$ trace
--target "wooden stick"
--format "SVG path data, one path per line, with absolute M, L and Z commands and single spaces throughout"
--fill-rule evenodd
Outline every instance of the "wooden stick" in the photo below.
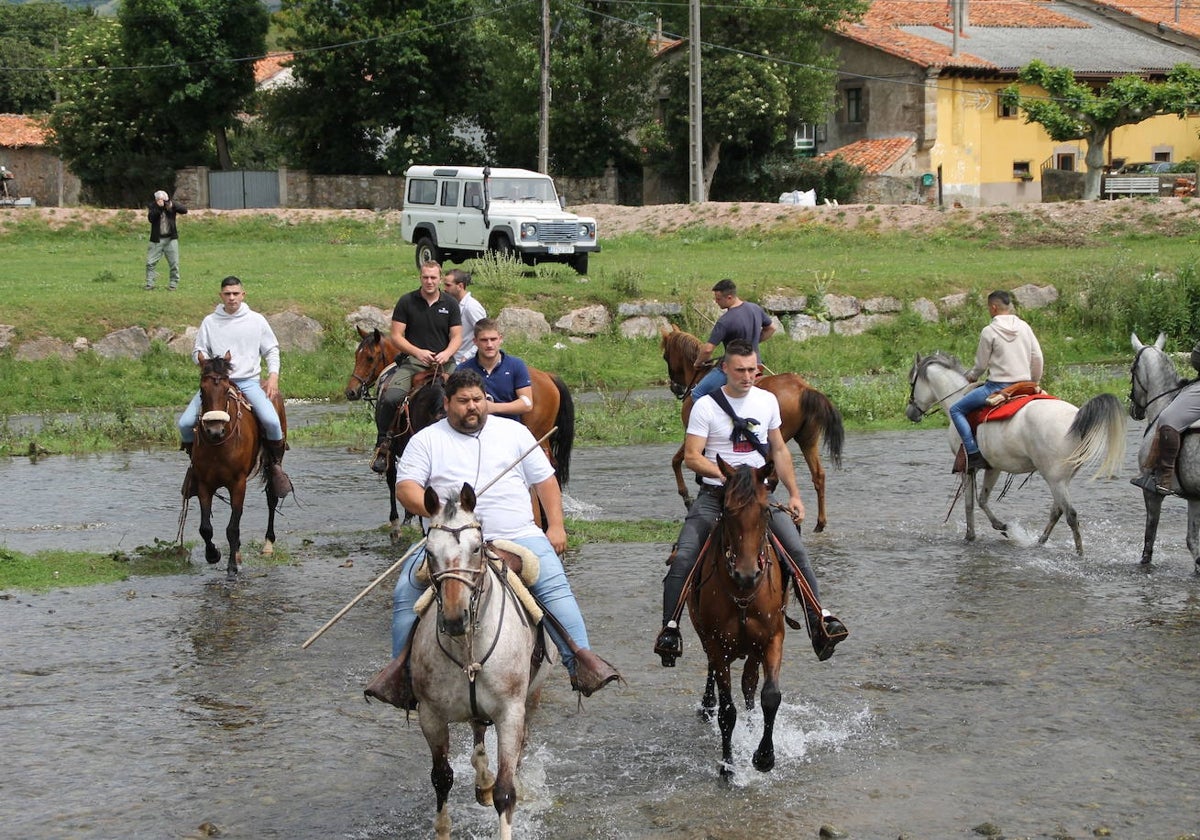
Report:
M 302 644 L 302 650 L 307 648 L 387 577 L 405 563 L 413 553 L 424 546 L 428 540 L 426 536 L 412 545 L 403 556 L 375 579 Z M 476 495 L 480 495 L 492 486 L 503 476 L 513 469 L 559 428 L 555 426 L 539 439 L 528 449 L 484 486 Z

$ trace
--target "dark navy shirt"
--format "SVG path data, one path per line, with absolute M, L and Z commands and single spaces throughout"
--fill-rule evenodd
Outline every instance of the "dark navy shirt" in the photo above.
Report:
M 531 378 L 526 363 L 519 358 L 508 355 L 501 350 L 499 362 L 489 374 L 482 366 L 477 355 L 458 365 L 458 370 L 468 369 L 477 372 L 483 380 L 486 394 L 495 402 L 500 403 L 512 402 L 518 399 L 517 389 L 532 386 Z M 519 419 L 518 415 L 497 414 L 515 419 Z

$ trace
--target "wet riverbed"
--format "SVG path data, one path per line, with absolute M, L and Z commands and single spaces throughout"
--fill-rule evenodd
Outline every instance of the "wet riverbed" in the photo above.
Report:
M 1183 544 L 1184 504 L 1167 500 L 1156 564 L 1140 570 L 1141 496 L 1126 483 L 1133 457 L 1120 480 L 1073 483 L 1087 554 L 1079 559 L 1062 524 L 1046 546 L 1036 546 L 1050 497 L 1038 478 L 995 505 L 1015 523 L 1008 541 L 980 521 L 978 542 L 964 543 L 961 506 L 943 523 L 954 493 L 943 429 L 849 436 L 844 470 L 830 473 L 830 530 L 807 538 L 829 604 L 853 631 L 831 661 L 818 664 L 801 633 L 789 635 L 774 773 L 750 770 L 758 714 L 740 714 L 733 784 L 717 782 L 718 735 L 693 714 L 704 674 L 698 644 L 689 630 L 679 668 L 663 670 L 651 653 L 666 545 L 590 545 L 567 558 L 595 647 L 619 664 L 627 680 L 576 707 L 563 672 L 553 677 L 535 721 L 524 773 L 530 796 L 517 811 L 517 836 L 525 838 L 701 838 L 811 837 L 829 823 L 857 838 L 949 838 L 989 821 L 1010 837 L 1087 836 L 1104 827 L 1115 837 L 1151 840 L 1200 831 L 1200 799 L 1191 771 L 1200 761 L 1200 585 Z M 386 657 L 389 593 L 382 586 L 306 651 L 299 645 L 398 556 L 380 530 L 387 502 L 362 453 L 316 449 L 287 456 L 301 504 L 288 503 L 277 531 L 293 565 L 267 566 L 248 555 L 244 581 L 231 588 L 193 552 L 193 573 L 42 595 L 10 594 L 0 602 L 0 791 L 0 825 L 5 836 L 51 838 L 190 837 L 208 825 L 236 838 L 412 838 L 430 836 L 433 804 L 427 749 L 418 726 L 390 707 L 362 703 L 361 687 Z M 47 548 L 127 549 L 175 535 L 182 455 L 155 453 L 0 461 L 0 543 L 23 552 Z M 578 451 L 568 504 L 576 513 L 603 518 L 677 517 L 682 511 L 669 474 L 670 446 Z M 495 813 L 473 804 L 463 731 L 453 798 L 458 836 L 490 837 Z M 258 540 L 265 520 L 258 499 L 245 518 L 244 534 Z M 815 506 L 801 466 L 801 485 L 815 519 Z

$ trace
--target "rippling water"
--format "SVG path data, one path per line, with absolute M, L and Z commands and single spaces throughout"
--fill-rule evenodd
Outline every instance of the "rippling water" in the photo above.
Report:
M 1062 523 L 1047 546 L 1036 546 L 1050 500 L 1038 478 L 995 504 L 1014 524 L 1008 540 L 980 521 L 978 542 L 964 543 L 961 505 L 942 523 L 955 492 L 943 430 L 848 436 L 845 470 L 829 473 L 830 530 L 806 537 L 828 602 L 853 633 L 827 663 L 817 663 L 802 633 L 788 636 L 775 771 L 760 775 L 749 766 L 762 718 L 740 711 L 732 783 L 718 782 L 719 735 L 695 714 L 704 675 L 700 647 L 689 630 L 679 668 L 662 669 L 650 651 L 658 617 L 665 545 L 590 545 L 567 558 L 595 647 L 619 665 L 627 680 L 576 706 L 563 672 L 553 676 L 533 724 L 515 833 L 522 838 L 740 838 L 812 836 L 827 822 L 858 838 L 949 838 L 987 821 L 1012 836 L 1088 835 L 1104 826 L 1116 837 L 1151 840 L 1200 831 L 1200 801 L 1191 771 L 1200 761 L 1200 584 L 1184 545 L 1184 504 L 1167 500 L 1155 565 L 1140 569 L 1141 495 L 1125 482 L 1133 472 L 1132 449 L 1121 479 L 1073 484 L 1087 554 L 1079 558 Z M 418 726 L 390 707 L 362 702 L 361 688 L 386 657 L 390 593 L 381 586 L 306 651 L 299 645 L 398 556 L 376 528 L 387 515 L 383 490 L 361 454 L 319 449 L 288 454 L 302 505 L 287 506 L 278 531 L 293 565 L 266 567 L 248 555 L 245 580 L 232 588 L 194 552 L 192 574 L 0 599 L 0 790 L 0 823 L 4 836 L 50 838 L 190 837 L 206 822 L 238 838 L 412 838 L 430 836 L 433 804 L 427 748 Z M 182 455 L 129 454 L 0 462 L 0 543 L 23 551 L 49 547 L 126 548 L 174 536 Z M 567 506 L 578 514 L 604 518 L 681 515 L 667 463 L 673 446 L 579 451 Z M 453 802 L 458 837 L 489 837 L 495 812 L 474 805 L 465 730 L 458 735 Z M 246 515 L 245 533 L 257 539 L 265 521 L 259 505 Z M 815 519 L 815 504 L 801 466 L 801 486 Z

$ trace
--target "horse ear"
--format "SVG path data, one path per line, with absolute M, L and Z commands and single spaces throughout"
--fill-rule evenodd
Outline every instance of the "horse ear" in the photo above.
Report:
M 1140 352 L 1144 346 L 1134 331 L 1131 335 L 1131 343 L 1132 349 L 1136 352 Z
M 424 504 L 425 508 L 431 516 L 436 514 L 441 509 L 441 501 L 436 492 L 432 487 L 426 486 L 424 493 Z
M 460 508 L 468 512 L 473 512 L 475 508 L 477 499 L 476 494 L 471 484 L 464 482 L 459 496 Z
M 730 478 L 736 470 L 732 467 L 718 454 L 717 457 L 717 465 L 721 472 L 726 478 Z
M 758 475 L 759 479 L 764 481 L 771 478 L 775 472 L 774 460 L 767 460 L 763 467 L 759 468 Z
M 1160 332 L 1155 342 L 1155 348 L 1161 351 L 1165 346 L 1166 337 L 1165 334 Z
M 231 362 L 232 361 L 232 357 L 231 350 L 227 350 L 223 357 L 227 362 Z
M 356 329 L 361 339 L 365 339 L 368 335 L 368 331 L 363 328 L 361 324 L 356 325 Z
M 203 351 L 197 351 L 197 360 L 198 364 L 202 366 L 206 362 L 208 358 Z

